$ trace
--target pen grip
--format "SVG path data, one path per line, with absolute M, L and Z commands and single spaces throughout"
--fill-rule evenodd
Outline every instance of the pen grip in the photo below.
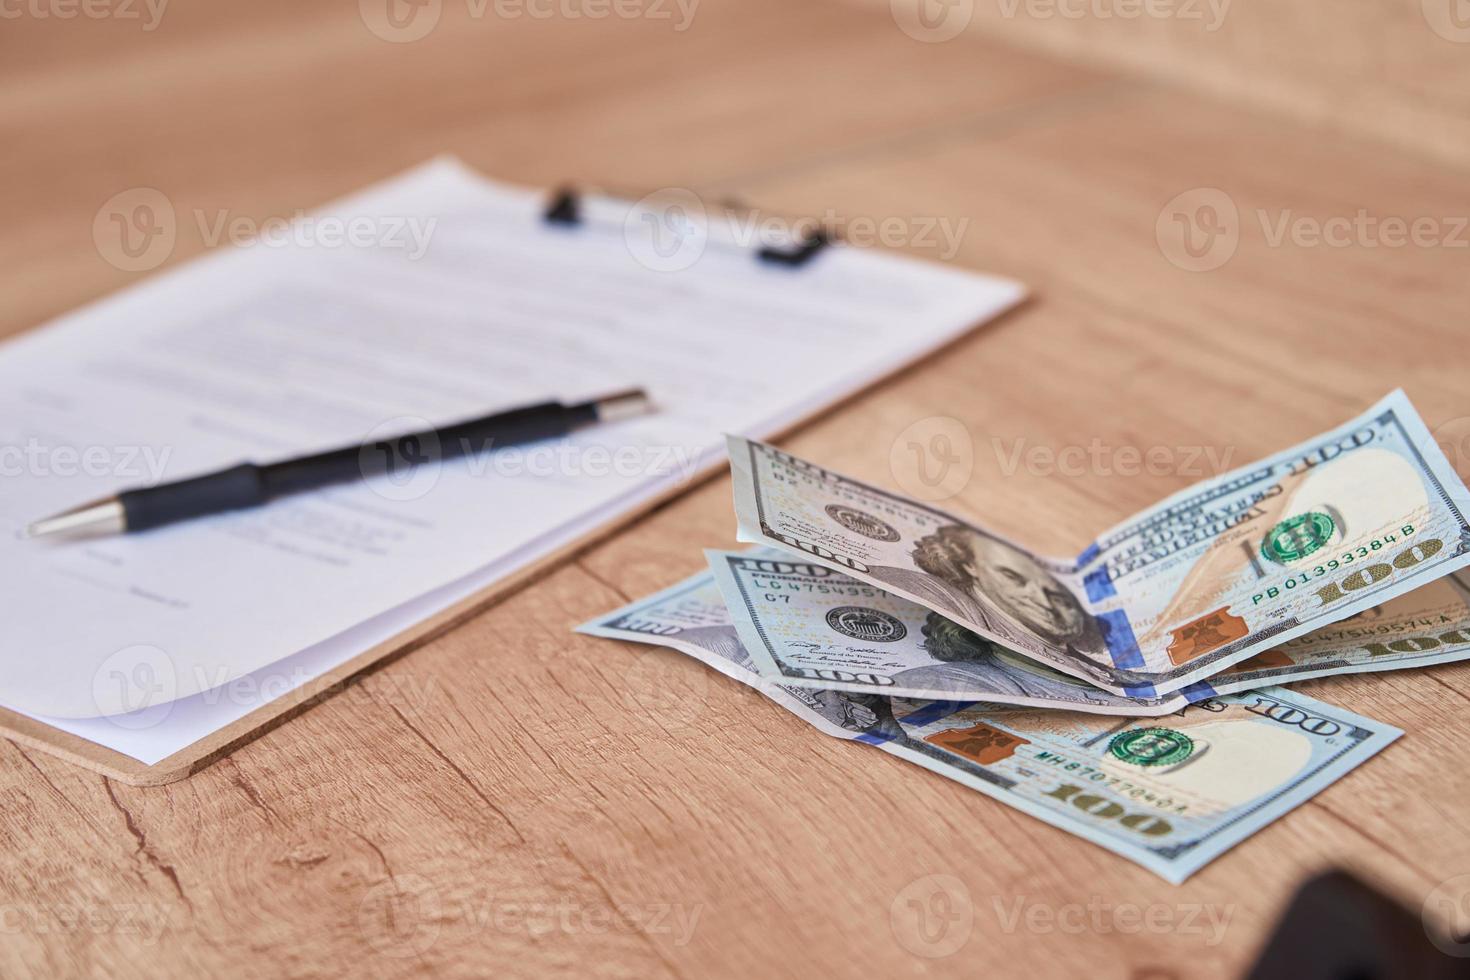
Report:
M 566 435 L 591 410 L 569 410 L 554 401 L 500 413 L 493 416 L 465 421 L 433 430 L 407 434 L 326 453 L 279 462 L 261 468 L 266 497 L 274 498 L 339 483 L 402 473 L 422 465 L 430 465 L 491 450 Z
M 225 511 L 259 505 L 268 498 L 260 467 L 248 463 L 178 482 L 120 493 L 117 498 L 124 510 L 128 531 L 142 531 L 180 521 Z
M 574 426 L 596 418 L 592 405 L 567 409 L 557 403 L 544 403 L 442 428 L 263 466 L 247 463 L 183 481 L 119 493 L 129 531 L 141 531 L 192 518 L 264 504 L 272 499 L 347 481 L 368 478 L 491 449 L 566 435 Z

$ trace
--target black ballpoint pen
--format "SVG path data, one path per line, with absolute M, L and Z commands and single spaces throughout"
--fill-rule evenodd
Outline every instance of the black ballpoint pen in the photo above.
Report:
M 644 414 L 652 408 L 642 389 L 632 389 L 577 404 L 546 402 L 370 444 L 349 447 L 266 465 L 247 463 L 181 481 L 131 490 L 72 509 L 34 523 L 26 530 L 29 537 L 69 532 L 106 533 L 136 532 L 226 511 L 257 506 L 280 497 L 395 471 L 399 467 L 561 436 L 590 425 Z M 423 451 L 424 443 L 439 446 L 438 453 Z

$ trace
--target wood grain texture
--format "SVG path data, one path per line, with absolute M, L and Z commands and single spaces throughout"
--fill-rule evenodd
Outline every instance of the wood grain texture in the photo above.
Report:
M 894 16 L 924 37 L 947 38 L 957 29 L 1079 62 L 1158 79 L 1216 97 L 1245 101 L 1315 126 L 1412 148 L 1462 169 L 1470 160 L 1470 9 L 1460 0 L 1411 0 L 1350 4 L 1319 0 L 1272 3 L 1255 0 L 848 0 Z M 931 31 L 914 18 L 918 9 L 926 12 Z
M 472 19 L 453 3 L 430 38 L 396 46 L 367 34 L 352 4 L 174 5 L 150 35 L 115 23 L 7 21 L 0 37 L 0 196 L 8 220 L 0 229 L 0 330 L 15 332 L 130 281 L 93 248 L 91 217 L 108 196 L 137 185 L 165 188 L 178 209 L 225 208 L 256 218 L 312 206 L 443 150 L 508 180 L 729 189 L 776 211 L 884 219 L 969 218 L 954 262 L 1032 282 L 1037 300 L 795 434 L 793 450 L 887 486 L 908 476 L 889 451 L 904 429 L 931 416 L 958 417 L 972 434 L 974 476 L 948 505 L 1046 549 L 1074 549 L 1098 528 L 1211 471 L 1190 449 L 1243 462 L 1333 424 L 1402 384 L 1469 474 L 1463 317 L 1470 295 L 1463 249 L 1272 245 L 1256 215 L 1445 217 L 1470 212 L 1463 176 L 1436 163 L 1167 88 L 1141 85 L 975 40 L 924 46 L 895 30 L 889 16 L 840 4 L 706 0 L 686 33 L 653 21 Z M 134 789 L 0 741 L 5 810 L 0 888 L 0 976 L 446 976 L 1238 976 L 1294 886 L 1314 869 L 1347 864 L 1417 907 L 1437 881 L 1469 871 L 1466 666 L 1315 682 L 1306 690 L 1407 730 L 1384 754 L 1177 887 L 1086 843 L 877 751 L 824 738 L 752 692 L 673 653 L 574 635 L 574 624 L 698 570 L 702 547 L 734 544 L 728 480 L 706 483 L 536 583 L 180 784 Z M 1161 210 L 1176 194 L 1203 186 L 1224 190 L 1240 212 L 1234 257 L 1213 272 L 1187 272 L 1155 237 Z M 971 936 L 956 955 L 926 960 L 900 945 L 889 922 L 908 885 L 929 873 L 957 876 L 972 896 Z M 1018 442 L 1027 447 L 1171 448 L 1175 466 L 1135 475 L 1006 464 Z M 1158 930 L 1087 910 L 1123 903 L 1157 909 Z M 1084 916 L 1081 928 L 1027 926 L 1031 909 Z M 173 263 L 203 249 L 183 226 Z M 1218 937 L 1200 915 L 1228 921 Z

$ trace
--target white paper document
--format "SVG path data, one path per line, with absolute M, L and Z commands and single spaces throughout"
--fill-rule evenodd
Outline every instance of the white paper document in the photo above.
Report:
M 445 159 L 318 211 L 378 234 L 330 246 L 303 233 L 217 252 L 0 346 L 0 593 L 5 596 L 0 704 L 148 762 L 157 761 L 627 511 L 709 470 L 723 459 L 722 431 L 765 436 L 920 357 L 1019 301 L 1019 284 L 876 252 L 836 246 L 802 268 L 773 267 L 711 225 L 702 254 L 684 268 L 661 267 L 637 241 L 640 215 L 564 228 L 542 221 L 543 195 L 495 184 Z M 23 538 L 27 523 L 88 500 L 249 460 L 259 462 L 376 440 L 546 399 L 581 399 L 636 385 L 647 388 L 660 410 L 643 418 L 594 427 L 566 439 L 494 450 L 143 534 L 83 540 Z M 418 236 L 387 234 L 394 226 L 417 228 Z

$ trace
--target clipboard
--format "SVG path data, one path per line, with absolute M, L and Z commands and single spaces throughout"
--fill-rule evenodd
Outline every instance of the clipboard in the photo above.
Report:
M 0 708 L 0 736 L 133 787 L 158 786 L 183 780 L 264 734 L 344 690 L 361 677 L 409 653 L 547 575 L 573 557 L 588 550 L 670 500 L 712 478 L 719 470 L 719 462 L 685 484 L 622 514 L 574 542 L 514 572 L 482 590 L 267 703 L 178 752 L 151 765 L 103 745 L 53 727 L 26 715 Z
M 351 657 L 152 765 L 16 711 L 0 708 L 0 734 L 27 749 L 34 749 L 131 786 L 158 786 L 182 780 L 345 689 L 362 676 L 403 656 L 544 576 L 576 554 L 583 552 L 675 497 L 700 485 L 724 467 L 722 454 L 668 489 L 621 508 L 612 516 L 576 539 L 518 568 L 385 640 Z M 762 436 L 774 439 L 839 406 L 882 377 L 919 361 L 1020 302 L 1024 294 L 1017 285 L 1016 296 L 928 350 L 919 349 L 848 391 L 807 406 L 789 421 Z M 802 270 L 818 260 L 836 238 L 829 230 L 813 224 L 810 233 L 783 245 L 763 242 L 754 250 L 753 260 L 776 269 Z M 588 209 L 589 194 L 567 186 L 553 193 L 541 213 L 542 221 L 574 233 L 597 219 Z

